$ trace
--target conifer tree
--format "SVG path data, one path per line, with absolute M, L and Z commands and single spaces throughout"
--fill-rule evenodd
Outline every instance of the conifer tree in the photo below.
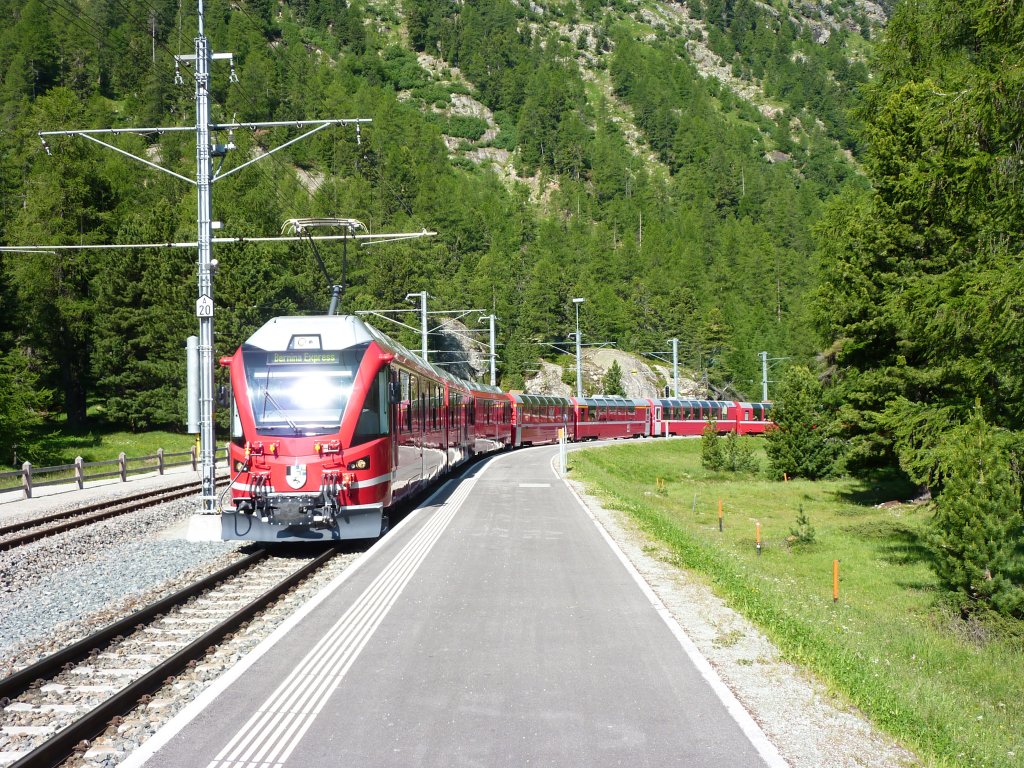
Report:
M 933 567 L 943 583 L 965 600 L 963 607 L 966 611 L 974 605 L 985 604 L 1006 615 L 1024 616 L 1024 516 L 1021 509 L 1021 483 L 1015 459 L 1007 448 L 1005 436 L 989 425 L 977 408 L 970 421 L 954 438 L 958 459 L 952 467 L 937 502 L 929 542 L 934 556 Z
M 613 361 L 612 365 L 605 374 L 602 380 L 603 393 L 607 395 L 625 396 L 626 392 L 622 383 L 622 370 L 617 361 Z
M 829 475 L 833 470 L 838 451 L 836 442 L 829 437 L 830 420 L 822 406 L 822 388 L 816 376 L 807 367 L 795 366 L 788 371 L 781 384 L 771 414 L 775 427 L 766 432 L 766 449 L 772 476 L 780 480 L 783 476 L 816 479 Z
M 716 422 L 712 419 L 705 427 L 702 434 L 701 451 L 702 466 L 706 469 L 712 471 L 721 471 L 725 464 L 725 457 L 717 431 Z

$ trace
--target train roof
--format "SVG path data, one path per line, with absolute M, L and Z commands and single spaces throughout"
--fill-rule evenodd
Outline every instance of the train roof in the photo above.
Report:
M 530 394 L 524 393 L 510 393 L 514 400 L 518 403 L 533 405 L 571 405 L 572 403 L 568 398 L 560 396 Z
M 376 333 L 356 315 L 319 315 L 315 316 L 285 316 L 272 318 L 250 336 L 245 345 L 268 350 L 286 350 L 306 348 L 337 350 L 376 340 Z
M 282 316 L 273 318 L 251 335 L 244 345 L 270 350 L 286 350 L 303 348 L 300 344 L 311 344 L 310 349 L 344 349 L 373 341 L 382 348 L 417 367 L 428 370 L 439 379 L 467 390 L 500 392 L 500 389 L 462 379 L 424 360 L 399 342 L 388 336 L 356 315 L 310 315 L 306 316 Z
M 585 398 L 577 398 L 576 400 L 580 405 L 595 406 L 625 405 L 644 406 L 650 406 L 649 400 L 637 398 L 630 398 L 614 395 L 597 395 Z

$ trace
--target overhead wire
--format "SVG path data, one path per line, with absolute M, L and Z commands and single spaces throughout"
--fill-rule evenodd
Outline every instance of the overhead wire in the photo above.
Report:
M 40 1 L 65 23 L 72 25 L 98 43 L 100 49 L 111 46 L 112 31 L 100 25 L 97 21 L 77 7 L 71 0 L 48 0 Z M 176 62 L 178 57 L 162 39 L 158 39 L 149 19 L 141 17 L 123 0 L 114 0 L 114 4 L 129 18 L 148 32 L 153 40 L 154 48 L 158 48 Z M 294 202 L 285 196 L 278 179 L 269 174 L 265 167 L 254 163 L 254 169 L 260 173 L 273 191 L 282 210 L 288 210 Z M 285 178 L 295 176 L 295 169 L 287 164 L 253 133 L 253 141 L 282 172 Z M 407 204 L 383 175 L 377 174 L 376 181 L 387 188 L 399 205 L 415 222 L 416 218 L 411 206 Z M 257 113 L 260 108 L 244 87 L 238 86 L 234 92 Z M 154 67 L 168 75 L 179 72 L 178 66 L 172 67 L 164 62 L 154 62 Z M 239 12 L 258 28 L 262 27 L 261 23 L 237 4 L 232 4 L 232 10 Z M 207 94 L 213 104 L 226 113 L 228 108 L 213 96 L 211 89 L 207 87 Z M 139 0 L 142 6 L 159 17 L 159 10 L 147 0 Z M 313 202 L 316 198 L 314 193 L 300 181 L 299 185 Z M 180 46 L 182 39 L 180 2 L 179 1 L 178 26 L 178 41 Z M 283 53 L 278 49 L 271 47 L 279 65 L 283 63 Z M 356 170 L 361 172 L 357 157 Z M 121 39 L 122 46 L 127 42 Z M 193 80 L 196 73 L 191 72 Z

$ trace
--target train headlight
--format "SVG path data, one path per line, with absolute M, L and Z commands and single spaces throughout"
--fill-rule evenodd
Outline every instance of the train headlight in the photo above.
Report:
M 364 457 L 348 463 L 347 468 L 349 470 L 365 470 L 370 468 L 370 461 L 369 457 Z
M 245 462 L 236 460 L 234 463 L 234 467 L 235 471 L 239 473 L 243 471 L 245 467 Z

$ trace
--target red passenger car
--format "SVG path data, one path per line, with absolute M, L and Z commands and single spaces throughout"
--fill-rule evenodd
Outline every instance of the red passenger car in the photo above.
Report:
M 571 401 L 563 397 L 515 393 L 507 395 L 512 405 L 512 447 L 556 443 L 559 439 L 559 430 L 565 428 L 567 440 L 574 440 L 574 415 Z
M 651 428 L 650 422 L 651 402 L 647 400 L 608 396 L 600 396 L 588 398 L 572 398 L 576 423 L 575 438 L 581 440 L 613 439 L 627 437 L 640 437 L 649 435 Z

